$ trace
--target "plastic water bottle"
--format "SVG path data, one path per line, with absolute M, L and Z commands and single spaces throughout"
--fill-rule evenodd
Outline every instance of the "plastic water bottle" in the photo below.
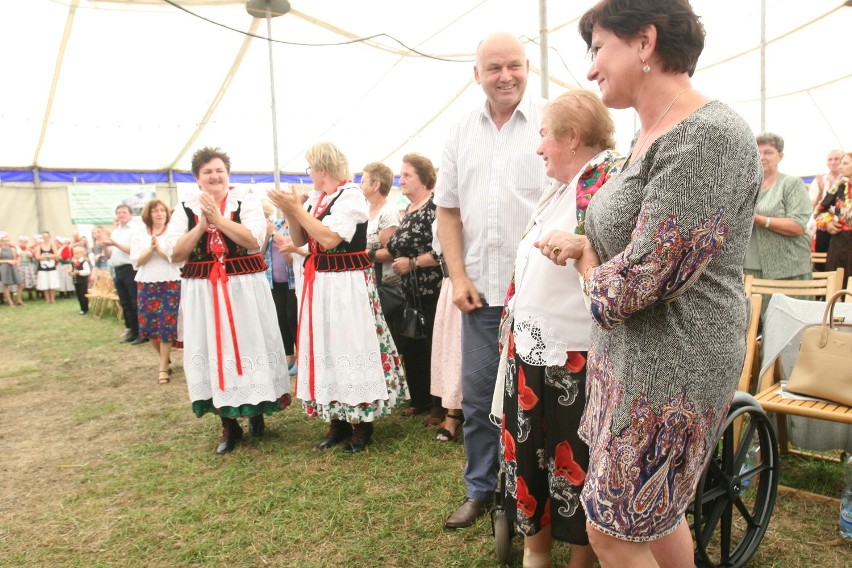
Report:
M 845 485 L 841 497 L 841 503 L 839 521 L 839 531 L 842 537 L 852 540 L 852 455 L 850 455 L 846 461 L 844 467 L 844 475 Z
M 760 448 L 760 443 L 756 439 L 753 440 L 745 457 L 745 459 L 740 471 L 741 476 L 753 470 L 758 464 Z M 747 489 L 751 483 L 751 479 L 746 479 L 742 481 L 741 485 L 743 489 Z

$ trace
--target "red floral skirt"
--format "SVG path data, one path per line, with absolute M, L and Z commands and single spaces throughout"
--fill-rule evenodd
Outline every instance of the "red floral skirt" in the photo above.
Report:
M 160 282 L 137 282 L 137 307 L 139 326 L 139 336 L 162 342 L 174 342 L 177 338 L 177 320 L 180 297 L 180 280 Z

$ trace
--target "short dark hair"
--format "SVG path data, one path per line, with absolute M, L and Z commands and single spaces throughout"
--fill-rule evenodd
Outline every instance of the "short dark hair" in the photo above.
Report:
M 380 162 L 372 162 L 363 167 L 363 174 L 369 175 L 371 180 L 379 182 L 380 186 L 378 191 L 381 195 L 386 197 L 389 193 L 394 181 L 394 176 L 392 170 L 387 166 Z
M 205 147 L 198 150 L 193 154 L 191 163 L 192 171 L 195 177 L 198 177 L 201 167 L 205 164 L 217 158 L 221 159 L 225 166 L 226 170 L 230 175 L 231 165 L 229 155 L 217 147 Z
M 116 213 L 121 209 L 126 209 L 128 213 L 133 214 L 132 209 L 129 205 L 122 203 L 124 204 L 120 204 L 116 207 L 115 212 Z
M 421 182 L 427 189 L 432 190 L 435 186 L 437 178 L 437 172 L 432 162 L 425 156 L 415 153 L 409 153 L 404 155 L 402 161 L 407 164 L 411 165 L 415 170 Z
M 685 72 L 692 76 L 695 70 L 698 59 L 703 50 L 706 32 L 703 25 L 687 0 L 602 0 L 581 17 L 578 26 L 580 34 L 590 49 L 592 32 L 596 25 L 613 33 L 621 39 L 630 39 L 636 37 L 642 27 L 651 24 L 657 28 L 657 46 L 656 51 L 663 65 L 663 71 L 672 72 Z

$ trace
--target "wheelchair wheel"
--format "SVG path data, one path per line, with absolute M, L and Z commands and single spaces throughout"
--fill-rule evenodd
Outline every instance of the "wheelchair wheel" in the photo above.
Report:
M 507 565 L 511 562 L 513 530 L 511 522 L 507 515 L 505 510 L 499 509 L 495 509 L 491 511 L 492 526 L 495 543 L 495 553 L 497 561 L 502 564 Z
M 734 403 L 723 427 L 722 436 L 698 486 L 693 506 L 691 510 L 692 522 L 690 526 L 695 534 L 695 564 L 700 567 L 742 567 L 754 554 L 767 530 L 777 494 L 779 462 L 779 453 L 775 434 L 767 417 L 756 401 L 744 401 L 741 396 Z

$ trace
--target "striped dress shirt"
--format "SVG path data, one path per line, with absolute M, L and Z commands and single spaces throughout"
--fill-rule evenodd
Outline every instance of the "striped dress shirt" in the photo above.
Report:
M 535 206 L 549 182 L 542 159 L 535 153 L 540 142 L 541 112 L 545 102 L 525 96 L 519 103 L 509 121 L 498 129 L 492 120 L 486 104 L 465 116 L 451 129 L 444 147 L 434 199 L 435 204 L 441 207 L 459 209 L 463 228 L 463 253 L 466 273 L 485 300 L 492 306 L 502 305 L 511 277 L 518 244 Z

